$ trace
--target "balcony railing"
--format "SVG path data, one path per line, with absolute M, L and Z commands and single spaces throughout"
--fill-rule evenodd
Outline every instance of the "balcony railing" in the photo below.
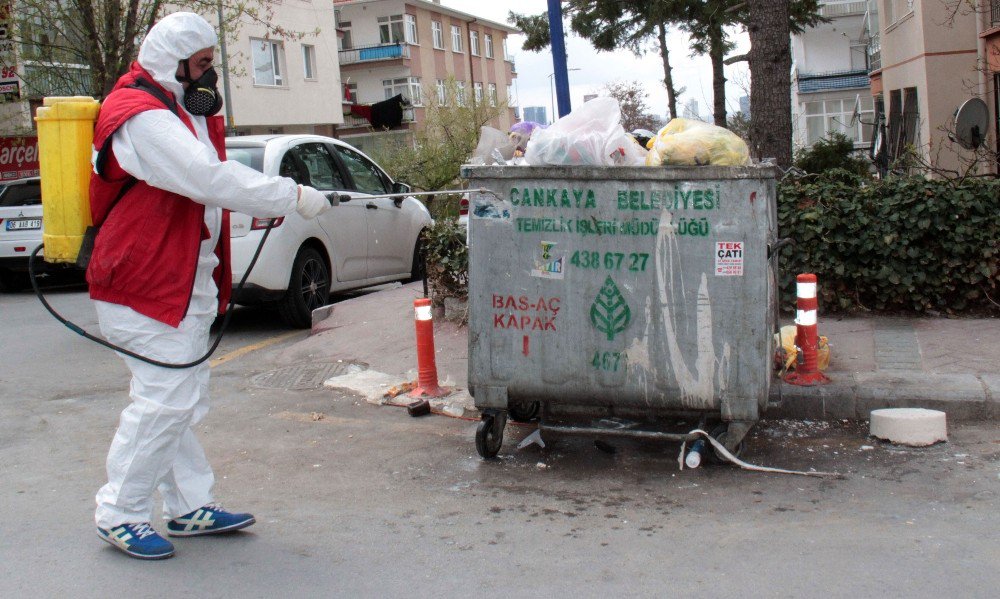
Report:
M 860 70 L 850 70 L 814 73 L 801 72 L 797 74 L 797 84 L 799 93 L 809 93 L 834 90 L 864 88 L 870 85 L 867 71 Z
M 881 52 L 880 37 L 877 33 L 868 42 L 866 55 L 867 55 L 868 66 L 867 70 L 870 73 L 881 69 Z
M 367 119 L 351 114 L 344 114 L 344 122 L 341 128 L 366 128 L 370 127 L 370 123 Z M 415 121 L 414 107 L 405 107 L 403 110 L 402 124 L 412 123 Z
M 37 98 L 48 96 L 71 96 L 94 95 L 89 67 L 85 65 L 60 63 L 41 63 L 25 62 L 24 67 L 22 97 Z
M 827 18 L 831 18 L 844 16 L 863 15 L 867 9 L 867 0 L 829 0 L 820 4 L 820 15 Z
M 991 24 L 995 26 L 1000 24 L 1000 0 L 991 0 L 990 4 L 990 8 Z
M 339 60 L 341 65 L 345 65 L 372 62 L 393 60 L 410 58 L 410 49 L 408 44 L 402 43 L 394 43 L 392 44 L 381 44 L 357 47 L 339 51 Z

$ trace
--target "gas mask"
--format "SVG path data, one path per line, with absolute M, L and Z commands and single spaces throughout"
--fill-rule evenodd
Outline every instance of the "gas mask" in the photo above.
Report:
M 217 88 L 218 76 L 213 66 L 209 68 L 196 80 L 190 78 L 189 62 L 185 60 L 183 63 L 185 76 L 177 79 L 189 84 L 185 91 L 183 101 L 185 109 L 192 115 L 205 116 L 212 116 L 220 111 L 223 104 L 221 96 Z

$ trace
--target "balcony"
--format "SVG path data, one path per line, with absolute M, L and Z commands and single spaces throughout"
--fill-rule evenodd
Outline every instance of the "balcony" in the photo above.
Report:
M 40 98 L 48 96 L 93 96 L 92 84 L 89 67 L 85 65 L 62 63 L 39 63 L 32 61 L 25 61 L 24 66 L 22 97 L 33 98 Z
M 371 128 L 368 119 L 351 114 L 343 114 L 344 123 L 338 127 L 342 129 L 367 128 Z M 405 126 L 415 122 L 415 116 L 414 107 L 410 106 L 403 109 L 402 125 Z M 348 107 L 345 104 L 345 109 Z
M 820 15 L 827 18 L 831 18 L 860 15 L 864 15 L 867 10 L 867 0 L 829 0 L 820 4 L 819 11 Z
M 1000 26 L 1000 0 L 990 0 L 990 9 L 991 25 L 996 26 Z
M 859 68 L 859 70 L 852 70 L 818 73 L 808 73 L 800 72 L 797 76 L 798 93 L 811 93 L 837 90 L 867 88 L 870 84 L 867 71 Z
M 867 50 L 868 72 L 871 73 L 881 69 L 881 52 L 880 37 L 877 33 L 868 41 Z
M 339 60 L 341 66 L 403 60 L 410 58 L 410 48 L 408 44 L 402 43 L 395 43 L 391 44 L 378 44 L 339 50 Z

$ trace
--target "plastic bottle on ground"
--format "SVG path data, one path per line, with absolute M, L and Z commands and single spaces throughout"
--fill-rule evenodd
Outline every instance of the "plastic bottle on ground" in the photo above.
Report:
M 692 469 L 700 467 L 702 460 L 702 454 L 705 449 L 705 442 L 702 438 L 691 444 L 687 454 L 685 457 L 685 464 L 687 467 Z

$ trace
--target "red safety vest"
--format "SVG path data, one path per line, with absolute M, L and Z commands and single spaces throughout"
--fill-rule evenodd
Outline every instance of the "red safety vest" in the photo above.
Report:
M 210 234 L 204 223 L 205 206 L 182 196 L 138 181 L 114 204 L 115 198 L 132 177 L 120 167 L 111 147 L 100 175 L 92 174 L 90 184 L 90 205 L 93 222 L 100 227 L 87 273 L 91 298 L 126 306 L 155 320 L 177 327 L 186 314 L 193 290 L 200 245 Z M 129 72 L 121 77 L 102 105 L 95 129 L 94 148 L 99 151 L 120 126 L 133 116 L 143 111 L 169 108 L 147 91 L 128 87 L 141 77 L 172 97 L 135 61 Z M 231 294 L 230 229 L 229 211 L 223 209 L 218 243 L 215 249 L 220 263 L 212 274 L 219 290 L 219 313 L 224 313 Z M 206 118 L 210 139 L 221 161 L 226 159 L 224 122 L 220 115 Z M 194 135 L 194 127 L 184 110 L 178 110 L 180 120 Z

